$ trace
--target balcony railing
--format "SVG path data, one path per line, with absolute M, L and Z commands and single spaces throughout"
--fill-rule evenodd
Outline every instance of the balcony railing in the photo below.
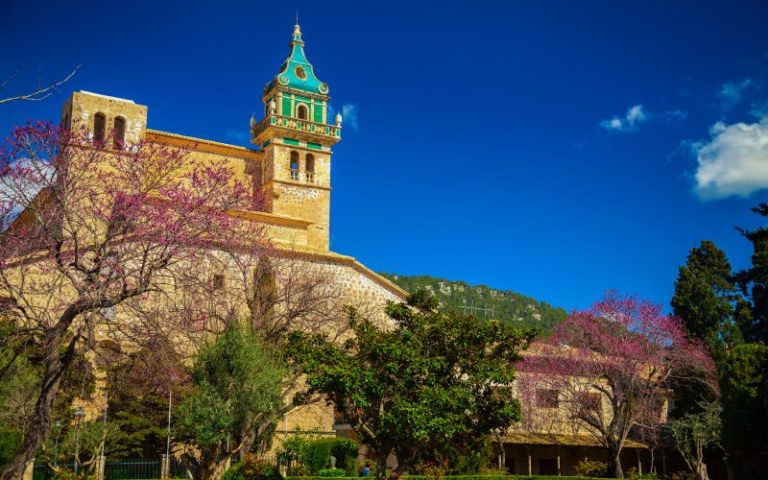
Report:
M 303 120 L 281 115 L 273 114 L 266 117 L 253 127 L 252 135 L 256 137 L 266 129 L 271 126 L 284 128 L 317 135 L 338 139 L 340 138 L 341 127 L 322 123 L 312 122 L 307 120 Z
M 291 180 L 298 181 L 303 180 L 308 183 L 315 183 L 316 177 L 315 172 L 305 171 L 301 171 L 297 169 L 290 169 L 290 176 Z

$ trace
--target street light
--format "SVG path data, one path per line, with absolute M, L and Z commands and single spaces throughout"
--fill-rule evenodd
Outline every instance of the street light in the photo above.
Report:
M 75 410 L 74 414 L 76 418 L 76 441 L 75 448 L 74 469 L 74 473 L 76 477 L 78 472 L 79 457 L 80 437 L 80 433 L 81 421 L 85 414 L 84 410 L 82 405 Z
M 53 462 L 55 467 L 58 467 L 59 444 L 60 437 L 63 424 L 62 424 L 61 420 L 56 420 L 55 424 L 56 430 L 56 436 L 54 452 L 54 460 Z

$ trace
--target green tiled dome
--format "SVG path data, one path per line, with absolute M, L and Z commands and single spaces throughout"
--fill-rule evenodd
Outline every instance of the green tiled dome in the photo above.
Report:
M 312 66 L 307 59 L 304 50 L 304 43 L 301 38 L 301 32 L 298 23 L 294 28 L 292 39 L 290 43 L 291 51 L 289 56 L 281 67 L 280 72 L 266 87 L 265 91 L 271 90 L 274 86 L 279 85 L 284 87 L 288 87 L 324 95 L 328 95 L 328 86 L 316 77 Z

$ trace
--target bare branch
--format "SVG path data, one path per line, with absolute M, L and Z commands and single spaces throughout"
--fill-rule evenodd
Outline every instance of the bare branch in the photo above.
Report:
M 82 65 L 78 65 L 65 77 L 59 80 L 53 82 L 30 93 L 22 95 L 0 99 L 0 104 L 16 101 L 40 101 L 45 99 L 57 91 L 59 87 L 70 80 L 77 72 Z M 0 85 L 0 90 L 6 87 L 8 83 L 9 83 L 18 76 L 20 70 L 18 70 L 1 84 Z

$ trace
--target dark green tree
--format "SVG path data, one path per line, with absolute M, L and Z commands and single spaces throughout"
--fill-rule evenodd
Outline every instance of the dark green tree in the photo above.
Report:
M 765 345 L 768 341 L 768 225 L 750 230 L 739 229 L 743 236 L 749 240 L 753 248 L 753 253 L 751 259 L 751 267 L 737 274 L 737 280 L 745 295 L 751 303 L 750 314 L 742 319 L 742 329 L 746 339 L 750 341 L 759 342 Z M 768 221 L 768 203 L 762 203 L 751 210 L 764 218 Z
M 680 267 L 678 277 L 675 283 L 675 292 L 671 302 L 675 316 L 682 319 L 689 335 L 705 341 L 716 357 L 723 354 L 722 347 L 742 342 L 741 335 L 734 320 L 734 307 L 739 292 L 733 280 L 731 265 L 723 251 L 710 241 L 702 241 L 700 246 L 692 249 L 688 256 L 686 264 Z
M 722 407 L 721 421 L 722 429 L 721 436 L 726 462 L 736 478 L 758 478 L 765 475 L 764 458 L 768 457 L 768 323 L 768 227 L 764 226 L 752 230 L 738 229 L 752 245 L 753 251 L 749 268 L 733 274 L 724 253 L 710 242 L 702 242 L 701 246 L 692 250 L 685 266 L 680 268 L 672 304 L 675 314 L 683 320 L 689 333 L 707 343 L 717 365 Z M 676 390 L 677 407 L 674 413 L 677 417 L 702 414 L 695 406 L 702 398 L 702 393 L 681 384 Z M 762 203 L 751 210 L 763 217 L 768 217 L 768 204 Z
M 182 457 L 196 480 L 217 480 L 224 474 L 228 461 L 239 452 L 248 453 L 252 448 L 264 450 L 273 432 L 259 429 L 264 425 L 273 425 L 282 408 L 281 387 L 285 371 L 282 360 L 249 325 L 232 320 L 223 333 L 202 348 L 191 371 L 191 375 L 195 390 L 179 405 L 179 438 L 194 445 L 195 449 L 188 449 Z
M 436 300 L 423 290 L 410 295 L 407 304 L 389 304 L 386 309 L 391 323 L 383 326 L 351 309 L 347 313 L 352 336 L 339 346 L 322 335 L 293 334 L 289 343 L 289 355 L 306 373 L 310 392 L 325 394 L 376 457 L 378 478 L 385 478 L 387 457 L 393 453 L 398 459 L 397 470 L 402 471 L 436 458 L 468 438 L 482 438 L 497 429 L 503 429 L 520 418 L 520 407 L 511 390 L 502 386 L 510 385 L 514 378 L 513 366 L 520 350 L 527 347 L 536 334 L 533 330 L 521 330 L 495 322 L 482 321 L 470 316 L 437 310 Z
M 752 342 L 736 345 L 720 366 L 720 384 L 722 393 L 723 413 L 723 443 L 737 478 L 766 478 L 765 461 L 768 456 L 768 346 L 761 343 Z

